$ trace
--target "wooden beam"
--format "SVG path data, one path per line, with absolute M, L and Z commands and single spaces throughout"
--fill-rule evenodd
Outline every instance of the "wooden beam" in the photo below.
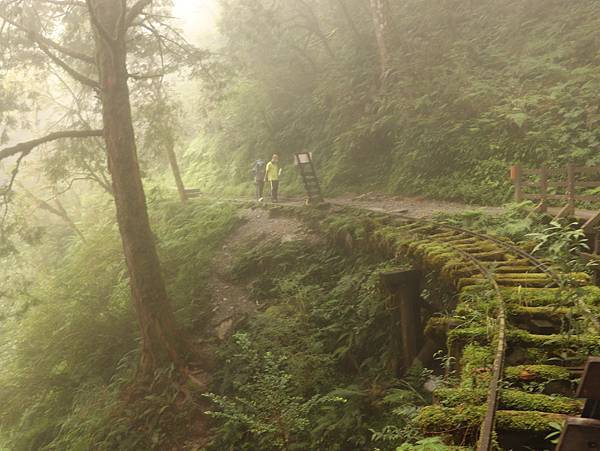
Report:
M 380 276 L 384 286 L 391 294 L 399 325 L 399 334 L 398 339 L 401 352 L 402 367 L 398 366 L 396 369 L 399 375 L 408 369 L 418 355 L 423 343 L 423 329 L 421 319 L 420 293 L 421 289 L 420 284 L 422 273 L 418 270 L 411 270 L 382 273 Z
M 511 178 L 513 182 L 515 195 L 515 202 L 519 203 L 524 200 L 523 191 L 522 169 L 520 165 L 513 165 L 511 168 Z

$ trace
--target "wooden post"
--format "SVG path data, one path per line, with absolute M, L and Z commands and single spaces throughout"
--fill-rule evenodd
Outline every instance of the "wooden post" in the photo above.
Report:
M 393 305 L 397 307 L 397 318 L 399 322 L 399 344 L 401 352 L 402 370 L 406 370 L 410 367 L 417 356 L 423 343 L 423 328 L 421 323 L 420 290 L 421 271 L 415 270 L 401 271 L 380 274 L 382 281 L 387 290 L 392 294 Z M 400 376 L 400 364 L 396 369 Z
M 584 398 L 586 401 L 580 418 L 568 418 L 566 423 L 563 428 L 557 449 L 557 451 L 586 450 L 595 450 L 600 449 L 600 357 L 589 357 L 584 369 L 580 384 L 576 394 L 576 398 Z
M 515 195 L 515 202 L 518 203 L 522 202 L 524 199 L 523 193 L 522 178 L 522 170 L 520 165 L 513 165 L 511 168 L 511 178 L 513 182 Z
M 597 264 L 592 266 L 593 282 L 595 286 L 600 287 L 600 229 L 597 229 L 593 236 L 593 242 L 592 251 L 594 255 L 598 256 L 598 260 Z
M 546 213 L 547 209 L 547 201 L 548 179 L 548 169 L 543 165 L 540 169 L 540 197 L 541 195 L 540 203 L 537 209 L 540 213 Z
M 576 178 L 575 167 L 573 163 L 569 163 L 567 166 L 567 183 L 568 197 L 569 217 L 575 213 L 575 206 L 576 184 Z
M 576 172 L 575 167 L 572 163 L 568 163 L 566 167 L 567 176 L 566 189 L 566 193 L 567 203 L 559 212 L 554 219 L 564 218 L 572 216 L 575 214 L 575 192 L 576 188 L 575 175 Z

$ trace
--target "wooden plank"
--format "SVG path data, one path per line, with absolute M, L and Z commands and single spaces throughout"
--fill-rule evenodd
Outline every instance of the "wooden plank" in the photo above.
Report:
M 546 168 L 546 173 L 549 177 L 551 175 L 553 176 L 557 176 L 563 175 L 567 174 L 565 168 Z M 539 168 L 521 168 L 521 175 L 540 175 L 543 169 Z
M 600 448 L 600 420 L 585 418 L 568 418 L 566 423 L 563 427 L 559 443 L 556 448 L 556 451 L 573 451 L 580 450 L 582 451 Z
M 567 186 L 567 182 L 565 181 L 548 181 L 547 184 L 548 187 L 565 187 Z
M 522 169 L 520 165 L 512 165 L 510 173 L 511 175 L 511 179 L 513 183 L 514 189 L 515 202 L 519 203 L 524 200 L 523 194 L 522 179 Z
M 548 172 L 547 167 L 543 166 L 540 173 L 540 181 L 539 179 L 541 199 L 540 204 L 536 207 L 535 211 L 539 213 L 545 213 L 547 210 L 547 204 L 546 202 L 548 194 Z
M 570 208 L 574 210 L 576 198 L 575 199 L 576 190 L 575 185 L 576 177 L 575 166 L 569 162 L 567 165 L 567 188 L 566 188 L 568 195 L 568 203 Z
M 574 167 L 574 169 L 577 173 L 586 174 L 599 174 L 600 176 L 600 166 L 577 166 L 579 167 Z
M 574 207 L 571 205 L 565 205 L 559 212 L 556 216 L 555 219 L 570 217 L 574 215 L 575 211 Z
M 600 181 L 576 181 L 576 186 L 579 187 L 586 187 L 593 188 L 600 187 Z
M 199 197 L 203 194 L 202 193 L 201 189 L 185 189 L 185 193 L 186 197 L 191 198 Z
M 575 200 L 584 201 L 596 201 L 600 202 L 600 194 L 596 195 L 575 195 L 574 198 Z
M 587 234 L 592 234 L 595 228 L 599 226 L 600 226 L 600 210 L 595 216 L 591 218 L 582 226 L 582 230 Z
M 568 198 L 569 197 L 565 194 L 547 194 L 546 196 L 542 196 L 542 194 L 536 193 L 527 193 L 522 196 L 526 199 L 537 200 L 544 198 L 543 197 L 548 200 L 563 200 Z
M 590 262 L 596 262 L 600 263 L 600 255 L 582 252 L 579 254 L 583 260 Z

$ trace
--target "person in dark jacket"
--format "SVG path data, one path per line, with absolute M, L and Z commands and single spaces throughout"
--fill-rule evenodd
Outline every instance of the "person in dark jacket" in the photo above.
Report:
M 264 185 L 266 169 L 266 165 L 264 160 L 260 159 L 255 161 L 252 171 L 254 178 L 256 189 L 256 197 L 259 202 L 262 202 L 263 198 Z

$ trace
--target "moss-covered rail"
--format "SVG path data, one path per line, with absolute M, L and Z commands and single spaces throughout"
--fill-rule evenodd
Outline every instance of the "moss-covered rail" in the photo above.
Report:
M 374 213 L 342 208 L 331 214 L 305 213 L 320 229 L 345 246 L 360 247 L 410 258 L 416 266 L 437 273 L 440 282 L 454 287 L 459 299 L 452 314 L 431 317 L 425 330 L 429 337 L 445 339 L 456 378 L 449 377 L 447 386 L 434 391 L 435 405 L 422 409 L 416 420 L 419 427 L 428 434 L 444 436 L 448 443 L 485 450 L 498 449 L 549 449 L 553 446 L 548 438 L 567 415 L 579 415 L 582 403 L 574 399 L 574 389 L 584 361 L 590 355 L 600 355 L 600 334 L 597 321 L 600 311 L 600 289 L 589 284 L 588 275 L 580 273 L 564 274 L 553 268 L 549 262 L 541 261 L 506 239 L 477 233 L 442 223 L 419 220 L 388 214 Z
M 450 431 L 454 442 L 474 442 L 478 432 L 477 449 L 483 451 L 499 446 L 506 449 L 515 449 L 520 446 L 543 449 L 547 446 L 546 439 L 555 422 L 562 419 L 562 415 L 579 413 L 580 404 L 565 396 L 559 396 L 546 387 L 541 373 L 552 374 L 552 369 L 581 364 L 583 358 L 600 350 L 598 322 L 591 309 L 598 303 L 598 291 L 594 288 L 584 288 L 588 278 L 582 274 L 559 274 L 548 264 L 530 255 L 510 242 L 451 226 L 432 222 L 414 221 L 397 228 L 423 237 L 413 243 L 401 244 L 409 255 L 418 256 L 421 262 L 431 266 L 441 265 L 443 273 L 457 286 L 460 293 L 460 302 L 452 318 L 436 318 L 427 325 L 430 332 L 447 336 L 449 347 L 459 361 L 460 379 L 456 387 L 436 391 L 438 404 L 422 411 L 418 420 L 426 431 L 442 433 Z M 516 368 L 522 383 L 508 380 L 506 372 L 514 375 Z M 592 298 L 587 303 L 583 293 L 591 291 Z M 545 366 L 528 367 L 542 360 Z M 504 370 L 506 358 L 513 365 Z M 473 318 L 467 324 L 456 319 Z M 572 374 L 567 373 L 564 382 L 569 383 Z M 494 433 L 496 424 L 501 434 L 498 438 Z M 569 357 L 568 352 L 577 353 Z

